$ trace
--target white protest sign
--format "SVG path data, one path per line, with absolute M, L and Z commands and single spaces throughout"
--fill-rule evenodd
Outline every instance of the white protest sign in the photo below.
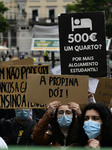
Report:
M 94 94 L 96 90 L 99 80 L 94 78 L 91 78 L 90 76 L 89 81 L 89 87 L 88 91 Z
M 61 65 L 57 66 L 52 69 L 51 70 L 54 75 L 61 75 L 61 66 L 59 66 Z

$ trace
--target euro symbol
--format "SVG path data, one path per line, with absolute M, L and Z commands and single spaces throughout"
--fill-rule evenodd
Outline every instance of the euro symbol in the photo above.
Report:
M 96 37 L 97 33 L 92 33 L 90 36 L 90 40 L 94 42 L 96 42 L 97 41 Z

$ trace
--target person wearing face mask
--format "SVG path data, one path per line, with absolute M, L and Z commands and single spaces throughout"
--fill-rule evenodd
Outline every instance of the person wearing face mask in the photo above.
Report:
M 2 118 L 0 121 L 0 136 L 4 139 L 8 146 L 9 145 L 32 145 L 33 143 L 31 136 L 32 134 L 33 129 L 36 124 L 36 121 L 31 120 L 30 117 L 30 109 L 16 109 L 15 112 L 15 117 L 12 118 L 7 120 L 8 119 Z
M 108 107 L 100 103 L 89 103 L 82 111 L 82 112 L 79 124 L 80 124 L 79 132 L 78 136 L 79 146 L 85 146 L 89 148 L 109 147 L 111 147 L 112 145 L 112 141 L 111 143 L 112 137 L 112 118 L 111 113 L 108 108 Z
M 76 139 L 75 134 L 75 132 L 73 136 L 72 133 L 72 128 L 77 126 L 76 121 L 77 118 L 76 115 L 78 116 L 79 114 L 80 116 L 81 112 L 79 105 L 74 102 L 71 102 L 66 105 L 61 105 L 60 101 L 53 101 L 48 105 L 46 113 L 44 115 L 40 121 L 39 119 L 39 121 L 35 127 L 33 131 L 33 140 L 36 145 L 44 145 L 63 146 L 67 146 L 73 143 L 71 142 Z M 49 127 L 50 125 L 50 129 Z

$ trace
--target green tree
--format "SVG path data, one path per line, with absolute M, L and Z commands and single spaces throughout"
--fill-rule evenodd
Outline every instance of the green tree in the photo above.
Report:
M 5 32 L 8 28 L 9 25 L 7 19 L 2 15 L 9 9 L 6 7 L 5 6 L 3 3 L 4 2 L 0 2 L 0 32 Z
M 70 5 L 70 4 L 66 6 L 67 11 L 69 12 L 73 11 L 78 12 L 83 12 L 98 11 L 105 11 L 107 18 L 109 14 L 109 8 L 110 10 L 109 5 L 111 2 L 111 0 L 76 0 L 73 2 L 74 3 Z
M 112 21 L 111 17 L 112 18 L 111 16 L 110 7 L 109 7 L 112 2 L 111 0 L 76 0 L 72 3 L 74 4 L 68 4 L 66 7 L 67 12 L 86 12 L 99 11 L 103 11 L 105 12 L 106 28 L 106 34 L 108 37 L 112 37 L 112 33 L 111 35 L 112 32 L 110 32 L 112 29 Z

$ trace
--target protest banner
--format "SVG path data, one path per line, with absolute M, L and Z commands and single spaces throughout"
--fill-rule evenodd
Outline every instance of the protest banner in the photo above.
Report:
M 38 52 L 38 50 L 41 51 L 46 51 L 44 50 L 51 51 L 59 51 L 59 39 L 57 38 L 46 38 L 48 39 L 44 38 L 33 38 L 32 41 L 32 46 L 31 50 L 33 51 L 37 50 Z
M 0 65 L 33 65 L 33 58 L 25 58 L 23 59 L 19 59 L 7 61 L 0 62 Z
M 108 78 L 99 78 L 98 77 L 99 81 L 95 94 L 95 99 L 97 102 L 101 102 L 106 104 L 108 106 L 110 102 L 110 101 L 112 98 L 112 79 Z
M 61 70 L 62 74 L 83 75 L 88 75 L 91 77 L 103 77 L 107 76 L 107 71 L 106 52 L 106 44 L 105 33 L 104 16 L 104 12 L 92 12 L 90 13 L 68 13 L 62 14 L 58 17 L 59 21 L 59 30 L 60 48 L 61 66 Z
M 73 101 L 81 105 L 87 104 L 88 102 L 88 76 L 84 76 L 60 75 L 46 75 L 32 74 L 28 74 L 27 83 L 27 92 L 26 90 L 27 101 L 31 102 L 47 104 L 53 101 L 59 101 L 63 104 L 66 104 L 72 101 Z
M 27 76 L 29 73 L 34 74 L 48 74 L 48 69 L 49 69 L 48 65 L 26 65 L 22 66 L 1 66 L 0 69 L 0 109 L 6 109 L 23 108 L 37 108 L 45 107 L 45 105 L 40 105 L 43 103 L 38 104 L 30 103 L 26 101 L 26 97 L 27 81 Z

